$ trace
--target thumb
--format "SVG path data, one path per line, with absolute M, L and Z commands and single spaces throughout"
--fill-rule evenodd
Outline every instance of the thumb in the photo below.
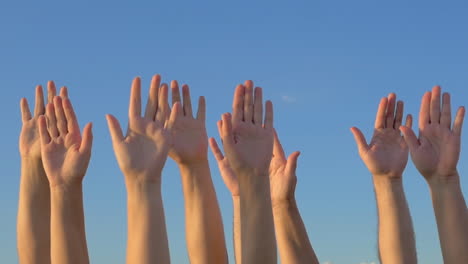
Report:
M 419 148 L 419 142 L 414 132 L 411 128 L 404 126 L 400 126 L 400 131 L 402 132 L 404 139 L 410 150 L 412 153 L 418 146 Z
M 113 143 L 119 142 L 123 140 L 124 138 L 121 127 L 118 120 L 112 115 L 109 114 L 105 116 L 107 120 L 110 133 Z
M 352 134 L 353 133 L 355 141 L 357 145 L 359 153 L 365 153 L 367 150 L 368 149 L 368 145 L 364 136 L 362 132 L 356 127 L 352 127 L 351 130 Z
M 295 173 L 297 166 L 297 162 L 299 157 L 301 153 L 298 151 L 296 151 L 289 155 L 289 156 L 287 160 L 286 169 L 286 171 L 293 173 Z

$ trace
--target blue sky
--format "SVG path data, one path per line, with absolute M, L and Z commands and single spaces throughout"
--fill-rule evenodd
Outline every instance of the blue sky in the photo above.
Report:
M 406 102 L 408 112 L 417 115 L 422 94 L 437 83 L 453 94 L 453 106 L 468 104 L 468 15 L 468 3 L 464 1 L 327 1 L 168 1 L 164 3 L 153 1 L 36 2 L 28 3 L 13 1 L 0 3 L 0 118 L 2 122 L 0 162 L 3 173 L 0 189 L 0 235 L 0 253 L 3 263 L 17 263 L 15 229 L 18 194 L 20 160 L 17 148 L 17 140 L 21 124 L 18 104 L 21 96 L 33 100 L 35 86 L 53 78 L 59 86 L 67 85 L 81 123 L 94 122 L 95 141 L 92 160 L 84 184 L 87 235 L 91 261 L 95 263 L 124 263 L 126 236 L 126 196 L 123 178 L 115 160 L 104 116 L 107 112 L 114 114 L 121 120 L 126 120 L 130 82 L 134 76 L 141 76 L 146 88 L 153 74 L 161 73 L 165 82 L 176 79 L 191 86 L 192 96 L 206 95 L 208 135 L 217 137 L 216 122 L 222 113 L 230 110 L 234 87 L 248 78 L 264 88 L 265 97 L 274 101 L 275 125 L 286 151 L 302 150 L 298 170 L 299 179 L 296 196 L 312 242 L 321 262 L 330 261 L 335 264 L 358 263 L 376 261 L 376 208 L 370 175 L 358 156 L 350 128 L 357 125 L 370 137 L 377 105 L 381 97 L 393 91 Z M 442 263 L 435 222 L 427 186 L 410 162 L 404 176 L 405 188 L 415 227 L 420 263 L 435 264 Z M 168 161 L 163 175 L 163 195 L 173 263 L 188 263 L 184 237 L 184 211 L 179 173 L 173 161 Z M 229 250 L 232 260 L 232 208 L 230 196 L 222 181 L 213 158 L 210 153 L 212 174 L 221 207 Z M 468 172 L 466 151 L 462 151 L 459 165 L 464 193 L 468 192 Z M 463 149 L 468 148 L 465 128 Z

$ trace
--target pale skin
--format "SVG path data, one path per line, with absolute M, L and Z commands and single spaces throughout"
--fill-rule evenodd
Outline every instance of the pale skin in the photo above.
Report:
M 274 139 L 273 156 L 269 168 L 271 196 L 273 210 L 274 222 L 281 263 L 319 263 L 310 243 L 306 230 L 298 209 L 295 198 L 295 188 L 297 180 L 295 172 L 299 152 L 294 152 L 286 159 L 282 146 L 276 133 L 275 132 Z M 233 198 L 234 220 L 234 238 L 236 263 L 241 263 L 240 230 L 240 221 L 239 186 L 237 178 L 234 172 L 231 168 L 227 159 L 219 148 L 214 138 L 210 138 L 210 145 L 218 164 L 219 169 L 222 177 Z M 222 136 L 222 121 L 218 121 L 218 130 Z
M 186 84 L 182 86 L 182 96 L 181 96 L 178 83 L 174 80 L 171 84 L 173 109 L 175 117 L 171 131 L 173 143 L 168 155 L 178 164 L 181 174 L 185 204 L 186 232 L 186 237 L 190 263 L 215 263 L 228 263 L 222 220 L 216 194 L 211 177 L 207 154 L 208 141 L 205 124 L 205 98 L 200 96 L 196 117 L 193 116 L 189 88 Z
M 361 158 L 373 176 L 373 180 L 378 210 L 378 217 L 379 221 L 378 230 L 379 257 L 382 263 L 389 263 L 393 264 L 406 263 L 417 263 L 416 248 L 412 223 L 410 213 L 403 188 L 402 176 L 408 160 L 408 147 L 403 138 L 399 130 L 403 119 L 404 106 L 402 101 L 396 102 L 396 95 L 392 93 L 388 97 L 382 98 L 379 105 L 375 122 L 375 127 L 373 136 L 369 144 L 360 130 L 354 127 L 351 130 L 355 138 Z M 406 120 L 406 126 L 411 127 L 412 122 L 412 118 L 409 114 Z
M 39 118 L 38 125 L 40 136 L 42 160 L 49 183 L 51 196 L 51 227 L 51 263 L 63 264 L 76 263 L 89 263 L 85 233 L 82 190 L 82 181 L 85 175 L 90 160 L 93 136 L 91 123 L 87 124 L 81 134 L 76 116 L 69 98 L 54 97 L 53 104 L 48 104 L 46 108 L 46 115 Z
M 19 145 L 21 157 L 21 175 L 17 227 L 17 242 L 19 263 L 41 263 L 46 264 L 50 263 L 50 194 L 49 183 L 43 167 L 42 160 L 40 138 L 37 122 L 40 116 L 45 114 L 45 106 L 43 88 L 39 84 L 36 88 L 35 108 L 32 114 L 27 101 L 25 98 L 21 99 L 20 104 L 23 125 L 20 136 Z M 47 85 L 47 102 L 52 102 L 53 98 L 56 94 L 56 88 L 54 82 L 49 81 Z M 67 98 L 67 90 L 64 86 L 61 90 L 61 96 Z
M 419 119 L 419 138 L 409 126 L 400 128 L 409 147 L 413 162 L 421 174 L 427 181 L 431 195 L 438 228 L 440 243 L 445 264 L 468 263 L 468 212 L 460 184 L 460 177 L 458 173 L 457 166 L 460 154 L 461 135 L 465 111 L 465 107 L 459 107 L 452 125 L 450 94 L 443 93 L 441 105 L 441 87 L 435 86 L 432 91 L 424 94 L 421 105 Z
M 239 85 L 236 89 L 233 102 L 233 115 L 227 114 L 222 114 L 222 140 L 225 153 L 231 167 L 238 179 L 240 200 L 241 240 L 241 260 L 243 264 L 258 263 L 277 263 L 275 235 L 270 191 L 269 174 L 269 168 L 273 151 L 273 107 L 271 101 L 266 101 L 264 114 L 263 108 L 262 89 L 258 87 L 254 89 L 253 82 L 248 81 L 243 85 Z
M 117 119 L 111 115 L 107 115 L 107 119 L 115 154 L 120 168 L 124 175 L 127 191 L 128 225 L 127 255 L 126 259 L 129 264 L 137 263 L 141 264 L 160 263 L 170 263 L 170 258 L 161 189 L 161 173 L 166 161 L 172 143 L 171 128 L 176 118 L 176 114 L 181 105 L 174 107 L 172 114 L 168 102 L 168 88 L 166 84 L 162 84 L 160 75 L 155 75 L 152 80 L 145 112 L 141 114 L 141 81 L 138 77 L 133 80 L 131 91 L 129 109 L 129 125 L 125 137 Z

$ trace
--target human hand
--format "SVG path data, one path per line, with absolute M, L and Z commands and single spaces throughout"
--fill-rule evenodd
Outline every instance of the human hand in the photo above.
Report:
M 161 78 L 159 75 L 155 75 L 152 80 L 145 115 L 141 117 L 141 81 L 138 77 L 133 80 L 130 98 L 129 111 L 129 124 L 126 136 L 123 135 L 121 127 L 117 119 L 111 115 L 106 115 L 115 153 L 119 165 L 126 178 L 127 183 L 133 181 L 144 183 L 153 182 L 160 182 L 161 173 L 165 163 L 171 144 L 171 137 L 170 128 L 171 122 L 167 120 L 171 109 L 168 104 L 168 88 L 166 84 L 160 85 Z M 174 114 L 177 110 L 172 110 L 171 119 L 175 118 Z
M 27 99 L 23 98 L 21 99 L 20 104 L 22 116 L 22 120 L 23 124 L 20 136 L 19 143 L 19 147 L 21 156 L 30 158 L 39 159 L 41 158 L 41 146 L 37 120 L 38 120 L 40 116 L 45 114 L 44 98 L 42 86 L 38 85 L 36 88 L 36 95 L 35 102 L 34 117 L 31 113 L 28 103 Z M 56 89 L 55 85 L 53 81 L 49 81 L 47 87 L 48 85 L 48 103 L 53 103 L 53 99 L 56 94 Z M 68 96 L 66 87 L 62 87 L 60 95 L 63 98 L 68 98 Z
M 184 84 L 182 87 L 183 104 L 182 102 L 177 81 L 171 81 L 172 99 L 172 104 L 174 105 L 178 103 L 183 105 L 182 109 L 178 107 L 175 113 L 175 117 L 172 129 L 172 133 L 173 142 L 168 155 L 180 165 L 191 165 L 207 161 L 207 134 L 205 124 L 205 111 L 206 107 L 205 100 L 203 96 L 199 98 L 197 117 L 193 118 L 189 86 Z
M 38 124 L 40 134 L 42 159 L 45 171 L 51 187 L 61 186 L 61 187 L 80 185 L 85 174 L 90 160 L 92 143 L 92 124 L 88 122 L 83 131 L 83 139 L 81 136 L 77 119 L 71 103 L 69 99 L 63 99 L 56 96 L 53 100 L 53 104 L 48 104 L 46 108 L 46 116 L 39 117 Z
M 262 174 L 267 175 L 272 156 L 273 144 L 273 107 L 271 101 L 266 102 L 265 118 L 263 121 L 263 109 L 262 88 L 256 87 L 254 96 L 253 81 L 246 81 L 245 85 L 239 85 L 236 89 L 233 102 L 233 117 L 229 114 L 223 114 L 222 119 L 222 140 L 225 151 L 231 166 L 238 176 L 240 172 L 251 171 Z
M 295 189 L 297 181 L 296 172 L 297 162 L 300 152 L 298 151 L 294 152 L 286 159 L 285 153 L 275 130 L 274 137 L 273 158 L 272 158 L 269 169 L 270 181 L 271 198 L 273 206 L 277 203 L 280 203 L 284 201 L 294 201 Z
M 375 124 L 374 134 L 369 145 L 366 140 L 362 132 L 356 127 L 350 128 L 353 134 L 358 147 L 359 154 L 372 175 L 378 177 L 384 177 L 392 179 L 400 179 L 406 166 L 408 159 L 408 147 L 400 133 L 399 128 L 402 122 L 403 116 L 404 105 L 402 101 L 398 101 L 395 112 L 396 95 L 392 93 L 386 98 L 382 98 L 378 108 Z M 408 115 L 406 119 L 406 126 L 411 127 L 412 123 L 412 116 Z
M 450 96 L 447 92 L 443 94 L 442 110 L 440 105 L 441 95 L 441 87 L 435 86 L 432 91 L 424 94 L 421 104 L 419 122 L 419 137 L 418 139 L 412 129 L 408 126 L 400 128 L 409 147 L 414 164 L 419 171 L 426 179 L 429 182 L 440 179 L 445 180 L 458 179 L 457 166 L 460 153 L 461 136 L 463 121 L 465 113 L 465 108 L 461 106 L 458 110 L 452 128 L 451 123 L 451 109 Z
M 239 185 L 237 177 L 234 171 L 231 167 L 227 158 L 223 154 L 216 141 L 214 138 L 210 138 L 209 141 L 210 146 L 213 153 L 217 162 L 220 173 L 226 186 L 231 193 L 232 197 L 238 197 L 240 194 L 239 189 Z M 219 133 L 222 138 L 222 120 L 219 120 L 217 123 Z

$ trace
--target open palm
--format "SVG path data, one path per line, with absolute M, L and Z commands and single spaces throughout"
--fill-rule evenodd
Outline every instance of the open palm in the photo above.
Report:
M 169 111 L 169 107 L 167 102 L 168 94 L 167 85 L 160 86 L 160 78 L 157 74 L 153 79 L 151 84 L 150 93 L 144 117 L 141 116 L 141 83 L 140 78 L 135 78 L 132 85 L 129 110 L 129 125 L 127 135 L 123 136 L 121 127 L 117 119 L 113 115 L 108 115 L 107 118 L 116 157 L 120 167 L 126 177 L 135 177 L 139 181 L 154 181 L 159 179 L 161 171 L 164 166 L 171 144 L 171 135 L 168 127 L 170 123 L 166 122 Z
M 54 104 L 48 104 L 46 109 L 47 123 L 46 122 L 46 117 L 43 116 L 39 118 L 38 123 L 41 140 L 41 151 L 44 168 L 51 186 L 54 186 L 81 183 L 87 169 L 90 159 L 91 153 L 92 139 L 91 124 L 86 125 L 83 132 L 83 140 L 81 137 L 77 120 L 73 108 L 69 99 L 62 100 L 61 97 L 54 97 Z
M 457 165 L 460 153 L 461 133 L 465 111 L 463 107 L 458 110 L 452 129 L 451 124 L 451 114 L 450 95 L 447 93 L 443 95 L 443 106 L 440 105 L 441 89 L 437 85 L 432 92 L 427 92 L 423 97 L 421 105 L 419 127 L 420 133 L 418 139 L 413 131 L 408 127 L 402 127 L 401 129 L 410 148 L 412 159 L 415 165 L 420 172 L 426 179 L 430 179 L 434 176 L 447 177 L 453 176 L 457 174 Z
M 385 176 L 393 178 L 400 178 L 407 164 L 408 158 L 408 148 L 399 130 L 403 116 L 403 102 L 396 103 L 396 96 L 392 93 L 387 98 L 383 98 L 380 102 L 376 118 L 374 134 L 369 144 L 367 144 L 364 136 L 360 130 L 354 127 L 352 128 L 361 158 L 371 173 L 378 176 Z M 412 118 L 409 114 L 406 120 L 406 125 L 411 127 L 412 123 Z

